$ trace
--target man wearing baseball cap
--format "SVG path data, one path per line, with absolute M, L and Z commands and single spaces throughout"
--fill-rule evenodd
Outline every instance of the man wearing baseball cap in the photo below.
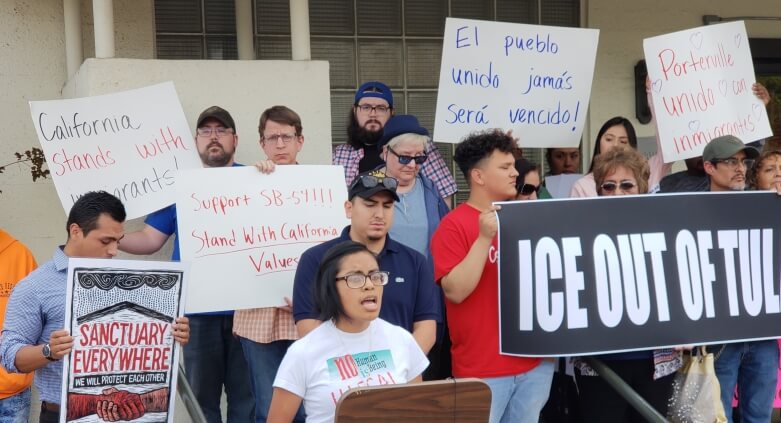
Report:
M 746 171 L 750 168 L 753 161 L 760 154 L 755 148 L 744 144 L 741 140 L 732 135 L 725 135 L 711 140 L 703 151 L 703 163 L 704 169 L 710 180 L 710 191 L 741 191 L 745 189 L 746 181 Z
M 352 240 L 366 245 L 378 258 L 380 269 L 390 272 L 390 281 L 384 290 L 380 318 L 411 332 L 421 349 L 427 354 L 435 342 L 436 322 L 440 314 L 435 293 L 432 269 L 422 254 L 390 238 L 388 231 L 393 222 L 394 202 L 399 200 L 396 190 L 397 181 L 382 171 L 377 170 L 359 174 L 349 187 L 348 200 L 344 205 L 347 218 L 351 219 L 351 225 L 344 228 L 340 237 L 310 248 L 302 254 L 295 274 L 293 298 L 293 314 L 301 338 L 320 324 L 314 303 L 313 286 L 318 267 L 326 251 L 343 241 Z
M 251 392 L 249 371 L 240 342 L 233 334 L 233 310 L 220 312 L 189 315 L 191 332 L 190 342 L 183 350 L 186 376 L 208 423 L 222 422 L 220 403 L 224 385 L 226 391 L 228 407 L 228 422 L 254 422 L 254 400 Z M 197 119 L 195 143 L 204 168 L 242 166 L 233 160 L 238 140 L 235 123 L 229 112 L 217 105 L 204 110 Z M 125 235 L 118 249 L 128 253 L 149 255 L 159 251 L 171 235 L 177 235 L 173 246 L 172 261 L 180 261 L 180 255 L 175 204 L 147 215 L 143 229 Z
M 733 394 L 738 383 L 740 421 L 744 423 L 770 422 L 777 381 L 777 371 L 779 360 L 779 347 L 776 339 L 762 341 L 740 342 L 709 346 L 708 350 L 716 354 L 715 369 L 721 389 L 721 400 L 729 422 L 732 422 L 732 410 Z M 760 154 L 755 148 L 744 144 L 740 139 L 732 135 L 726 135 L 712 139 L 703 151 L 704 168 L 710 179 L 710 191 L 741 191 L 745 189 L 747 169 L 751 168 L 753 160 Z
M 347 143 L 336 147 L 333 154 L 333 164 L 344 166 L 345 180 L 349 183 L 361 172 L 365 172 L 376 168 L 384 164 L 381 155 L 381 149 L 379 142 L 382 137 L 385 124 L 395 111 L 392 90 L 386 85 L 377 81 L 369 81 L 359 87 L 355 94 L 353 107 L 349 114 L 347 132 L 348 139 Z M 421 173 L 434 182 L 440 195 L 450 204 L 451 197 L 457 190 L 457 186 L 453 177 L 433 142 L 429 141 L 426 146 L 426 154 L 430 157 L 422 166 Z

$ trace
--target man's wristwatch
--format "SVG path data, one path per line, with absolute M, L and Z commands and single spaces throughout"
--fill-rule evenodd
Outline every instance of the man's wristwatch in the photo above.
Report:
M 51 344 L 47 343 L 43 345 L 42 351 L 43 355 L 47 360 L 52 361 L 59 361 L 51 356 L 51 350 L 50 345 Z

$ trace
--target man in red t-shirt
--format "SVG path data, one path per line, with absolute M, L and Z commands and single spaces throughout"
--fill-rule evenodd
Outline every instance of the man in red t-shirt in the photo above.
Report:
M 470 198 L 443 218 L 432 239 L 431 249 L 435 265 L 435 278 L 444 290 L 452 347 L 453 375 L 457 377 L 480 377 L 489 385 L 492 395 L 490 422 L 538 422 L 540 412 L 548 397 L 553 373 L 553 362 L 499 354 L 498 287 L 497 258 L 497 219 L 493 202 L 516 198 L 516 173 L 512 151 L 517 143 L 509 136 L 497 130 L 472 135 L 457 145 L 454 158 L 470 186 Z

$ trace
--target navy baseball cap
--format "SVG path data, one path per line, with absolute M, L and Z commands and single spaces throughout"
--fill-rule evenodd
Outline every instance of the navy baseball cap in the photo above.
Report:
M 355 94 L 354 104 L 358 104 L 361 99 L 367 97 L 371 97 L 384 99 L 392 109 L 393 105 L 393 95 L 391 89 L 386 85 L 377 81 L 371 81 L 363 84 L 359 87 Z

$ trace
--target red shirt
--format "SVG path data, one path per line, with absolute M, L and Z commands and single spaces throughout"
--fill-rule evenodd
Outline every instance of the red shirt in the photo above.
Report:
M 458 305 L 446 299 L 447 316 L 452 346 L 452 365 L 453 375 L 457 377 L 500 377 L 524 373 L 536 367 L 540 362 L 540 358 L 526 358 L 499 354 L 499 321 L 498 298 L 497 241 L 495 237 L 478 284 L 472 293 Z M 431 241 L 431 250 L 435 267 L 434 275 L 437 283 L 463 260 L 479 235 L 479 211 L 465 203 L 457 207 L 443 218 Z

